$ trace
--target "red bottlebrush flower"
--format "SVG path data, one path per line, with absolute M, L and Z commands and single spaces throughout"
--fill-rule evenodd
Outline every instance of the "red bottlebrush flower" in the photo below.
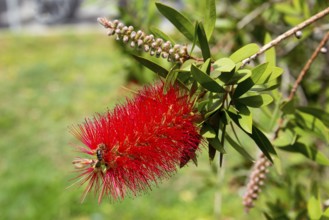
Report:
M 159 180 L 169 177 L 177 170 L 177 166 L 183 166 L 191 159 L 195 159 L 198 146 L 201 140 L 196 123 L 199 116 L 193 110 L 193 104 L 188 95 L 175 86 L 169 88 L 165 95 L 163 91 L 164 84 L 162 84 L 147 87 L 140 91 L 136 97 L 127 101 L 125 105 L 119 105 L 114 110 L 103 115 L 98 115 L 91 119 L 86 119 L 84 123 L 79 125 L 73 129 L 73 134 L 84 143 L 86 147 L 81 148 L 81 152 L 91 155 L 92 159 L 76 159 L 73 163 L 81 172 L 79 176 L 81 185 L 88 182 L 82 200 L 84 199 L 87 193 L 93 190 L 98 196 L 99 203 L 104 195 L 108 195 L 115 200 L 121 200 L 127 195 L 137 196 L 140 192 L 151 189 L 153 182 L 156 186 Z

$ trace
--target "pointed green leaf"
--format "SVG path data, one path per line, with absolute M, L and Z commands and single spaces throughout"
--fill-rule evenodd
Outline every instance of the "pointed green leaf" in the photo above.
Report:
M 250 111 L 246 105 L 238 103 L 234 106 L 237 108 L 238 112 L 238 116 L 239 116 L 238 120 L 241 127 L 244 131 L 248 133 L 252 133 L 252 116 Z
M 164 87 L 164 91 L 167 92 L 169 88 L 173 85 L 174 85 L 175 82 L 177 78 L 179 72 L 176 70 L 171 70 L 168 74 L 166 78 Z
M 189 53 L 189 54 L 193 54 L 192 53 L 194 49 L 196 44 L 197 45 L 198 44 L 198 40 L 197 33 L 198 28 L 197 21 L 194 28 L 194 33 L 192 43 L 191 49 Z
M 194 37 L 194 26 L 189 19 L 188 19 L 183 15 L 173 8 L 161 3 L 157 2 L 158 3 L 155 3 L 157 8 L 161 14 L 165 16 L 187 39 L 193 41 Z
M 219 139 L 219 137 L 215 137 L 217 138 L 207 139 L 210 145 L 215 149 L 221 153 L 225 154 L 226 152 L 223 145 L 222 144 Z
M 268 66 L 268 63 L 263 63 L 253 68 L 251 71 L 252 72 L 251 77 L 238 84 L 233 95 L 233 98 L 237 98 L 241 96 L 252 88 L 258 81 L 262 75 L 266 70 Z
M 206 10 L 204 22 L 204 27 L 208 41 L 210 39 L 214 29 L 216 21 L 216 4 L 215 0 L 206 0 Z
M 281 105 L 280 106 L 281 111 L 285 114 L 294 114 L 296 109 L 295 106 L 295 101 L 293 100 L 289 100 L 291 101 L 286 102 L 288 101 L 283 101 Z
M 307 208 L 308 214 L 311 220 L 315 220 L 320 219 L 320 218 L 322 214 L 322 205 L 321 203 L 319 191 L 317 186 L 315 185 L 313 188 L 311 196 L 308 201 L 307 204 Z
M 320 109 L 312 107 L 299 107 L 296 109 L 307 114 L 309 114 L 322 121 L 325 126 L 329 128 L 329 113 Z
M 205 138 L 214 138 L 216 137 L 216 133 L 214 129 L 209 125 L 205 123 L 204 123 L 201 129 L 200 134 Z
M 269 63 L 267 62 L 265 63 L 263 63 L 257 66 L 252 69 L 252 74 L 251 78 L 255 85 L 258 81 L 267 69 L 269 65 Z
M 236 99 L 236 101 L 244 104 L 250 107 L 258 108 L 259 107 L 270 104 L 273 100 L 273 99 L 270 95 L 266 94 L 263 94 L 259 95 L 255 95 L 242 98 Z
M 287 146 L 295 143 L 297 138 L 296 137 L 296 133 L 289 129 L 281 129 L 279 134 L 278 136 L 272 143 L 274 146 L 281 147 Z
M 295 15 L 295 16 L 299 16 L 299 12 L 295 10 L 296 9 L 289 4 L 285 3 L 274 4 L 274 9 L 284 14 Z
M 196 63 L 196 61 L 192 59 L 188 59 L 190 60 L 186 60 L 181 66 L 180 69 L 183 71 L 190 72 L 191 69 L 191 65 Z
M 235 62 L 236 63 L 237 63 L 257 53 L 259 50 L 260 49 L 258 45 L 253 43 L 251 44 L 249 44 L 241 48 L 232 54 L 229 58 Z
M 167 70 L 159 65 L 149 60 L 139 56 L 133 55 L 132 55 L 134 58 L 144 66 L 156 73 L 160 75 L 161 77 L 166 78 L 167 74 L 168 74 L 168 70 Z
M 214 69 L 214 71 L 225 72 L 231 72 L 235 67 L 236 66 L 234 61 L 232 59 L 228 58 L 221 58 L 217 60 L 216 60 L 213 65 Z
M 202 71 L 208 74 L 209 76 L 208 72 L 209 74 L 210 70 L 211 65 L 210 67 L 211 61 L 210 57 L 209 59 L 208 59 L 202 64 L 201 71 Z
M 197 24 L 197 35 L 199 40 L 200 48 L 202 53 L 202 57 L 206 60 L 211 57 L 210 50 L 208 42 L 204 28 L 202 23 L 201 22 Z
M 301 127 L 304 132 L 305 130 L 311 132 L 321 139 L 327 141 L 325 142 L 329 142 L 329 128 L 326 127 L 322 121 L 312 115 L 297 111 L 295 115 L 295 117 L 299 127 Z
M 204 111 L 209 101 L 208 100 L 204 100 L 197 103 L 197 108 L 199 112 L 200 112 Z
M 279 147 L 279 149 L 290 152 L 297 152 L 312 160 L 313 161 L 317 162 L 319 164 L 328 166 L 329 164 L 329 159 L 321 152 L 315 148 L 313 147 L 311 147 L 299 142 L 295 142 L 294 144 L 282 147 Z
M 268 62 L 271 66 L 275 66 L 276 62 L 276 56 L 275 47 L 273 47 L 269 49 L 265 52 L 265 58 L 266 62 Z M 267 32 L 265 36 L 265 40 L 264 44 L 265 44 L 269 43 L 272 40 L 270 34 L 268 33 Z
M 297 25 L 303 21 L 303 17 L 299 17 L 292 15 L 285 15 L 283 18 L 286 23 L 292 26 L 296 26 Z
M 251 71 L 247 69 L 242 69 L 237 71 L 230 75 L 232 76 L 226 81 L 228 82 L 225 82 L 225 85 L 233 85 L 244 81 L 251 76 Z
M 320 220 L 329 220 L 329 208 L 327 208 L 324 212 Z
M 254 161 L 253 157 L 241 146 L 236 142 L 227 134 L 226 133 L 225 137 L 229 144 L 238 152 L 244 157 L 249 160 L 252 161 Z
M 272 80 L 276 79 L 280 76 L 281 76 L 284 71 L 282 68 L 274 66 L 272 72 L 272 73 L 269 79 L 268 78 L 268 82 L 272 81 Z
M 273 161 L 269 153 L 276 155 L 277 155 L 274 148 L 271 143 L 268 139 L 257 127 L 253 126 L 252 129 L 252 134 L 249 134 L 249 135 L 255 142 L 260 149 L 269 160 L 273 163 Z
M 210 117 L 210 116 L 218 110 L 222 105 L 222 101 L 220 100 L 215 100 L 210 106 L 207 113 L 203 116 L 206 118 Z
M 275 169 L 279 175 L 282 175 L 283 173 L 282 168 L 282 164 L 280 158 L 279 159 L 278 155 L 271 155 L 274 162 L 273 163 Z
M 303 12 L 304 18 L 312 17 L 311 16 L 311 14 L 310 9 L 311 9 L 308 4 L 303 4 Z
M 269 160 L 273 163 L 273 161 L 270 155 L 270 153 L 276 155 L 277 155 L 274 148 L 271 143 L 268 139 L 258 128 L 253 125 L 252 128 L 252 133 L 246 133 L 250 138 L 254 140 L 258 147 Z M 233 113 L 229 111 L 227 112 L 229 116 L 234 122 L 237 125 L 243 130 L 239 123 L 238 119 L 239 117 L 238 115 Z
M 213 147 L 212 146 L 210 143 L 208 147 L 208 152 L 209 160 L 212 161 L 214 160 L 216 153 L 216 149 Z
M 248 91 L 254 86 L 254 84 L 251 78 L 249 78 L 247 79 L 242 82 L 238 84 L 235 90 L 233 95 L 233 99 L 235 99 L 241 96 L 247 92 Z
M 174 46 L 175 43 L 173 39 L 159 29 L 155 27 L 151 27 L 149 28 L 151 32 L 154 36 L 155 36 L 159 38 L 161 38 L 166 41 L 170 41 Z
M 206 89 L 212 92 L 220 93 L 225 92 L 224 88 L 223 88 L 215 81 L 211 78 L 209 76 L 194 65 L 192 65 L 191 68 L 191 72 L 195 80 L 196 80 Z
M 294 6 L 295 10 L 299 12 L 299 13 L 302 12 L 301 1 L 299 0 L 294 0 L 292 1 L 293 5 L 293 8 Z
M 268 65 L 265 71 L 257 82 L 257 84 L 264 84 L 270 82 L 275 79 L 282 75 L 283 71 L 283 69 L 275 66 Z

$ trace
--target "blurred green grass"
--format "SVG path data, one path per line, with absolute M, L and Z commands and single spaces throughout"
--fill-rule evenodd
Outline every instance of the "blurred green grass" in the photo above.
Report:
M 84 188 L 73 187 L 65 189 L 70 183 L 69 179 L 75 176 L 71 162 L 74 157 L 79 156 L 71 146 L 79 144 L 69 132 L 68 126 L 81 122 L 84 118 L 113 107 L 114 103 L 120 103 L 128 92 L 121 87 L 126 84 L 125 80 L 127 73 L 124 66 L 130 61 L 106 36 L 94 34 L 66 34 L 47 36 L 20 36 L 3 33 L 0 38 L 1 45 L 0 66 L 0 148 L 1 152 L 0 167 L 0 219 L 166 219 L 213 219 L 214 193 L 220 191 L 222 199 L 217 208 L 221 205 L 222 219 L 248 219 L 254 215 L 244 216 L 241 198 L 230 178 L 219 178 L 214 175 L 207 159 L 207 151 L 201 154 L 198 169 L 191 165 L 179 171 L 172 179 L 164 181 L 159 187 L 155 187 L 152 191 L 136 198 L 128 198 L 121 202 L 113 204 L 105 199 L 99 206 L 91 194 L 82 205 L 79 200 Z M 235 164 L 242 160 L 235 152 L 226 156 L 226 161 L 231 161 Z

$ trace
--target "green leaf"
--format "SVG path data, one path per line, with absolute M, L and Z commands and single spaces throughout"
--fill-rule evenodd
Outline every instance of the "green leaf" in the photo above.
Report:
M 312 107 L 298 107 L 297 110 L 304 113 L 314 116 L 314 117 L 319 119 L 325 126 L 329 128 L 329 113 L 320 109 Z
M 158 2 L 156 3 L 155 3 L 157 8 L 161 14 L 165 16 L 187 39 L 193 41 L 194 35 L 194 26 L 189 19 L 188 19 L 183 15 L 176 10 L 164 4 Z
M 251 78 L 254 84 L 257 84 L 258 81 L 267 69 L 269 65 L 269 63 L 267 62 L 265 63 L 263 63 L 257 66 L 252 69 L 252 74 Z
M 299 12 L 295 10 L 296 9 L 285 2 L 283 3 L 279 3 L 274 5 L 274 9 L 284 14 L 294 15 L 299 16 Z
M 258 45 L 253 43 L 251 44 L 249 44 L 241 48 L 235 52 L 229 57 L 233 62 L 237 63 L 257 53 L 259 50 L 260 49 Z
M 225 72 L 226 72 L 230 73 L 235 67 L 235 63 L 232 59 L 228 58 L 223 58 L 216 60 L 213 65 L 214 69 L 214 71 Z
M 259 80 L 265 72 L 267 70 L 269 63 L 264 63 L 254 67 L 251 71 L 253 72 L 249 80 L 249 78 L 238 84 L 233 95 L 233 97 L 234 99 L 239 97 L 241 96 L 251 89 Z M 265 90 L 267 88 L 262 88 L 262 90 Z
M 177 71 L 179 70 L 171 70 L 168 74 L 166 78 L 164 87 L 164 91 L 167 92 L 169 88 L 173 85 L 174 85 L 175 82 L 177 78 L 179 72 Z
M 281 111 L 286 114 L 294 114 L 296 109 L 295 106 L 295 102 L 294 100 L 290 100 L 290 101 L 287 102 L 287 101 L 282 102 L 282 104 L 280 106 Z
M 322 205 L 321 203 L 319 191 L 317 186 L 315 185 L 313 188 L 311 197 L 309 199 L 307 203 L 307 208 L 308 214 L 311 220 L 316 220 L 320 219 L 320 218 L 322 214 Z
M 310 147 L 304 144 L 299 142 L 295 142 L 294 144 L 281 147 L 279 147 L 279 149 L 290 152 L 297 152 L 312 160 L 313 161 L 318 163 L 319 164 L 328 166 L 329 164 L 329 159 L 321 152 L 315 148 L 314 147 Z
M 222 144 L 218 138 L 220 137 L 215 137 L 217 138 L 207 139 L 209 143 L 209 145 L 210 145 L 215 149 L 221 153 L 225 154 L 226 152 L 223 145 Z
M 235 107 L 237 108 L 238 112 L 238 116 L 239 116 L 238 120 L 241 127 L 244 131 L 248 133 L 252 133 L 252 116 L 250 111 L 246 105 L 238 103 Z
M 139 56 L 133 55 L 132 55 L 134 58 L 144 66 L 156 73 L 160 75 L 161 77 L 166 78 L 167 74 L 168 74 L 168 70 L 167 70 L 159 65 L 149 60 Z
M 237 71 L 232 74 L 230 72 L 231 76 L 227 82 L 225 82 L 225 85 L 232 85 L 236 84 L 245 80 L 251 76 L 251 71 L 247 69 L 242 69 Z
M 271 143 L 268 139 L 258 128 L 253 125 L 252 128 L 252 133 L 245 133 L 251 138 L 251 140 L 252 138 L 259 148 L 268 159 L 273 163 L 273 161 L 270 155 L 270 153 L 276 155 L 277 155 L 274 148 Z M 229 116 L 235 123 L 237 125 L 243 130 L 238 120 L 239 116 L 238 115 L 233 113 L 229 111 L 227 112 Z
M 282 68 L 274 66 L 272 70 L 272 73 L 269 78 L 267 82 L 269 82 L 277 78 L 282 75 L 282 74 L 284 71 Z
M 216 21 L 216 4 L 215 0 L 206 0 L 206 10 L 204 22 L 204 27 L 208 41 L 210 39 L 214 29 Z
M 194 49 L 196 44 L 198 44 L 198 40 L 197 33 L 198 27 L 197 23 L 198 25 L 197 21 L 194 28 L 194 32 L 193 39 L 191 49 L 189 54 L 193 54 L 192 53 Z
M 205 111 L 204 110 L 206 107 L 209 101 L 208 100 L 204 100 L 197 103 L 197 108 L 199 112 Z
M 320 219 L 321 220 L 329 220 L 329 208 L 327 208 L 324 212 Z
M 291 15 L 285 15 L 283 18 L 286 23 L 292 26 L 295 26 L 302 22 L 304 19 L 302 17 Z
M 190 72 L 191 69 L 191 65 L 196 63 L 196 61 L 192 59 L 188 59 L 190 60 L 186 60 L 181 66 L 180 69 L 183 71 Z
M 274 162 L 273 164 L 275 169 L 279 175 L 282 175 L 283 173 L 282 168 L 282 164 L 280 158 L 276 155 L 272 155 L 272 158 Z
M 290 129 L 281 129 L 278 136 L 272 143 L 274 146 L 278 147 L 282 147 L 294 144 L 295 143 L 297 138 L 295 132 L 294 132 Z
M 216 137 L 216 133 L 214 129 L 209 125 L 205 123 L 204 123 L 201 129 L 200 134 L 205 138 L 214 138 Z
M 209 76 L 210 69 L 211 65 L 210 67 L 211 61 L 210 57 L 209 59 L 208 59 L 202 64 L 201 71 L 202 71 L 208 74 Z
M 212 161 L 214 160 L 216 154 L 216 150 L 210 143 L 208 147 L 208 152 L 209 160 Z
M 199 23 L 197 23 L 197 34 L 199 41 L 200 46 L 203 58 L 206 60 L 211 57 L 210 50 L 208 42 L 204 28 L 201 22 Z
M 269 82 L 277 78 L 282 75 L 283 71 L 283 69 L 275 66 L 268 65 L 265 71 L 257 82 L 257 84 L 264 84 Z
M 255 142 L 260 149 L 269 160 L 273 163 L 273 161 L 269 153 L 276 155 L 277 155 L 274 148 L 271 143 L 268 139 L 257 127 L 253 126 L 252 129 L 252 133 L 248 135 L 255 141 Z
M 295 9 L 297 11 L 300 13 L 302 12 L 302 9 L 300 0 L 293 0 L 292 2 Z
M 266 62 L 268 62 L 271 66 L 275 66 L 276 62 L 276 56 L 275 47 L 270 48 L 272 49 L 268 49 L 265 53 L 265 58 Z M 270 34 L 268 33 L 266 33 L 265 37 L 265 41 L 264 43 L 266 44 L 270 42 L 272 40 Z
M 195 80 L 196 80 L 206 89 L 212 92 L 220 93 L 225 92 L 224 88 L 223 88 L 215 81 L 208 75 L 202 71 L 194 65 L 192 65 L 191 68 L 191 72 Z
M 222 105 L 222 101 L 220 100 L 216 100 L 212 103 L 211 104 L 208 110 L 208 112 L 203 116 L 206 118 L 207 118 L 217 111 Z
M 244 104 L 250 107 L 258 108 L 259 107 L 270 104 L 273 100 L 273 99 L 270 95 L 266 94 L 263 94 L 259 95 L 255 95 L 242 98 L 236 99 L 236 101 Z
M 300 127 L 305 131 L 310 131 L 314 134 L 316 135 L 323 140 L 324 140 L 327 142 L 329 142 L 329 128 L 326 127 L 322 121 L 312 115 L 297 111 L 295 115 L 296 120 L 299 127 Z
M 169 41 L 174 45 L 175 43 L 173 39 L 159 29 L 155 27 L 151 27 L 149 28 L 151 32 L 154 36 L 155 36 L 159 38 L 161 38 L 167 41 Z
M 253 157 L 241 146 L 236 142 L 226 133 L 225 137 L 229 144 L 238 152 L 244 157 L 249 160 L 252 161 L 254 161 Z
M 247 79 L 242 82 L 238 84 L 235 90 L 232 98 L 235 99 L 236 99 L 244 94 L 248 91 L 254 86 L 254 84 L 251 78 L 249 78 Z
M 312 17 L 311 16 L 311 14 L 309 5 L 304 3 L 303 6 L 303 12 L 304 18 Z

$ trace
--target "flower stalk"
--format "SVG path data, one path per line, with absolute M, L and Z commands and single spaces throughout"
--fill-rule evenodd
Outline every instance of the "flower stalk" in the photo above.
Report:
M 133 26 L 126 26 L 121 22 L 117 20 L 111 21 L 104 18 L 98 18 L 98 22 L 105 27 L 108 31 L 108 35 L 111 36 L 115 35 L 117 40 L 129 45 L 133 48 L 138 48 L 143 50 L 148 53 L 152 56 L 160 57 L 160 56 L 170 62 L 177 62 L 182 63 L 191 57 L 188 54 L 187 46 L 178 44 L 173 45 L 170 41 L 166 41 L 161 38 L 156 38 L 153 34 L 148 35 L 144 32 L 140 30 L 135 31 Z

